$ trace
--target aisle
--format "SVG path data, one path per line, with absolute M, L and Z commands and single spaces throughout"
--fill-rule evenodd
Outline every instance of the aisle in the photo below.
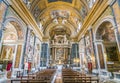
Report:
M 56 76 L 55 83 L 62 83 L 62 75 L 61 71 L 58 71 Z
M 55 83 L 62 83 L 62 65 L 57 65 L 58 69 L 57 68 L 56 76 Z

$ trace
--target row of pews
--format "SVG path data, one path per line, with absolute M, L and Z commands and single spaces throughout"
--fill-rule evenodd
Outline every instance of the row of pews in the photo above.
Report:
M 74 71 L 71 69 L 62 69 L 62 82 L 65 83 L 99 83 L 99 81 L 98 77 L 94 76 L 92 76 L 80 73 L 76 71 Z
M 33 74 L 29 74 L 26 76 L 21 76 L 17 78 L 13 79 L 11 79 L 11 83 L 51 83 L 51 82 L 53 79 L 54 75 L 56 71 L 55 69 L 47 69 L 40 71 Z

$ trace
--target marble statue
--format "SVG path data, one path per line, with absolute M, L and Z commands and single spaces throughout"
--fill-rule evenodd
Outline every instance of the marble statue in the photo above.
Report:
M 57 44 L 58 44 L 58 40 L 56 34 L 54 37 L 54 43 Z
M 31 62 L 32 58 L 32 50 L 29 50 L 28 57 L 28 58 Z
M 67 44 L 68 44 L 68 41 L 65 34 L 64 37 L 64 43 Z

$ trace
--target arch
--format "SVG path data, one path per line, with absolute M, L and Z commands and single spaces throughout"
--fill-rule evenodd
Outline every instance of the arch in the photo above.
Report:
M 115 63 L 116 64 L 118 60 L 119 62 L 119 52 L 118 54 L 119 49 L 119 45 L 115 29 L 116 29 L 115 26 L 115 24 L 113 16 L 109 15 L 110 16 L 107 16 L 98 21 L 98 25 L 97 26 L 94 30 L 95 48 L 96 46 L 97 51 L 96 49 L 98 63 L 100 68 L 104 68 L 105 66 L 105 70 L 106 68 L 109 72 L 110 70 L 110 69 L 107 63 L 107 62 L 111 61 Z M 97 38 L 97 33 L 99 33 L 99 35 L 103 38 Z M 114 72 L 114 69 L 113 70 Z
M 22 21 L 17 18 L 13 17 L 9 17 L 7 18 L 6 19 L 4 23 L 4 27 L 9 23 L 13 24 L 17 32 L 18 38 L 19 40 L 23 40 L 24 39 L 25 31 L 23 27 L 24 27 L 22 22 L 20 22 Z M 18 26 L 19 27 L 15 27 L 15 25 Z M 15 24 L 15 23 L 16 23 L 17 24 Z
M 51 29 L 55 27 L 56 25 L 51 26 L 53 25 L 51 24 L 49 24 L 46 28 L 46 30 L 44 32 L 45 36 L 49 36 L 49 33 L 48 33 Z M 69 30 L 70 28 L 71 34 L 71 36 L 74 36 L 74 31 L 75 31 L 73 27 L 73 26 L 68 27 L 65 25 L 61 25 L 67 27 Z
M 3 40 L 7 40 L 8 39 L 17 41 L 18 40 L 18 37 L 17 34 L 14 33 L 12 32 L 7 33 L 4 36 Z M 13 37 L 11 38 L 11 36 Z M 13 36 L 12 36 L 13 35 Z
M 111 16 L 107 16 L 102 19 L 98 22 L 99 24 L 98 23 L 96 29 L 95 27 L 94 36 L 95 34 L 94 38 L 96 41 L 96 34 L 99 27 L 102 23 L 106 22 L 110 22 L 113 26 L 114 28 L 115 24 L 114 21 L 113 16 L 109 15 Z

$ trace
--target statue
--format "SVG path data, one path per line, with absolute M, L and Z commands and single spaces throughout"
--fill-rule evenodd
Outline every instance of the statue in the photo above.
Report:
M 28 60 L 30 60 L 31 62 L 32 58 L 32 49 L 30 47 L 28 55 Z
M 56 34 L 54 37 L 54 43 L 57 44 L 58 44 L 58 40 Z
M 65 34 L 64 37 L 64 43 L 67 44 L 68 44 L 68 41 Z
M 42 27 L 42 25 L 40 21 L 39 26 L 41 29 Z
M 35 66 L 34 64 L 35 68 L 37 68 L 38 63 L 37 63 L 39 58 L 38 55 L 39 54 L 38 51 L 35 53 L 34 62 Z

